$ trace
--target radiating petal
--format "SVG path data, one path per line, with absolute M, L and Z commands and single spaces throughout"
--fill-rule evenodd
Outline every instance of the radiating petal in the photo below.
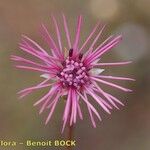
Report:
M 94 105 L 90 105 L 92 104 L 85 98 L 87 97 L 85 97 L 80 93 L 78 91 L 78 93 L 83 100 L 91 109 L 99 119 L 100 121 L 101 119 L 97 111 L 93 106 Z
M 60 51 L 62 52 L 62 48 L 61 37 L 59 29 L 58 24 L 54 16 L 52 14 L 52 19 L 54 23 L 56 30 L 58 42 Z
M 71 45 L 70 34 L 68 28 L 68 27 L 65 15 L 63 14 L 62 14 L 64 26 L 65 31 L 67 40 L 68 42 L 69 49 L 73 47 Z
M 60 96 L 60 94 L 58 93 L 55 98 L 54 101 L 54 102 L 48 116 L 45 123 L 46 125 L 49 121 L 50 120 L 55 108 Z
M 90 34 L 87 38 L 85 42 L 83 44 L 79 51 L 79 53 L 80 53 L 89 41 L 90 40 L 97 29 L 99 27 L 100 23 L 98 22 Z
M 113 83 L 102 80 L 94 77 L 92 77 L 90 78 L 96 81 L 100 82 L 107 85 L 114 87 L 126 92 L 131 92 L 132 90 L 122 87 Z
M 119 66 L 126 65 L 132 63 L 132 61 L 128 61 L 126 62 L 121 62 L 107 63 L 92 63 L 92 66 Z
M 78 48 L 79 39 L 80 37 L 80 33 L 82 21 L 82 17 L 81 14 L 78 18 L 76 30 L 75 40 L 73 45 L 73 49 L 76 50 L 73 52 L 76 52 Z

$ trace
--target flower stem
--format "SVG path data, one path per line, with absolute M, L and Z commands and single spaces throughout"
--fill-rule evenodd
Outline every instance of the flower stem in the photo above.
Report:
M 69 123 L 68 126 L 68 139 L 70 142 L 73 138 L 73 134 L 74 126 L 72 124 L 71 127 Z M 69 146 L 68 145 L 67 150 L 72 150 L 72 148 L 73 147 Z

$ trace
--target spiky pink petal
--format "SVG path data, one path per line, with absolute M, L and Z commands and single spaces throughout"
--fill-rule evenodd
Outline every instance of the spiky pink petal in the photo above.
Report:
M 103 95 L 115 108 L 120 109 L 118 107 L 113 101 L 107 94 L 108 93 L 106 93 L 100 88 L 96 82 L 94 82 L 95 87 L 98 89 L 102 96 Z
M 91 95 L 102 108 L 109 114 L 110 114 L 110 112 L 108 108 L 107 108 L 103 102 L 101 97 L 98 96 L 95 92 L 90 89 L 86 88 L 87 91 L 89 95 Z
M 57 35 L 58 42 L 59 46 L 59 49 L 62 53 L 62 46 L 61 41 L 61 37 L 59 29 L 58 24 L 54 16 L 52 14 L 52 19 L 54 23 Z
M 59 93 L 58 93 L 55 98 L 54 101 L 54 102 L 51 109 L 49 114 L 46 120 L 45 124 L 47 124 L 51 118 L 51 117 L 53 113 L 57 103 L 61 94 Z
M 50 34 L 44 24 L 42 24 L 41 27 L 42 27 L 41 30 L 41 34 L 45 40 L 51 48 L 51 49 L 53 56 L 55 56 L 57 58 L 63 59 L 63 58 L 60 51 L 56 45 L 56 44 L 52 38 Z
M 105 27 L 105 25 L 104 25 L 99 32 L 93 42 L 88 50 L 92 49 L 98 40 L 102 33 Z
M 80 53 L 89 41 L 92 37 L 99 26 L 101 24 L 98 22 L 90 34 L 85 41 L 82 46 L 79 50 L 79 54 Z
M 117 66 L 126 65 L 132 63 L 132 61 L 129 61 L 125 62 L 121 62 L 107 63 L 100 63 L 92 64 L 92 66 Z
M 80 105 L 79 100 L 79 95 L 77 101 L 77 106 L 78 114 L 81 120 L 83 120 L 83 117 Z
M 75 40 L 73 46 L 74 52 L 77 52 L 79 40 L 81 27 L 82 21 L 82 17 L 81 14 L 78 18 L 76 30 Z
M 121 36 L 119 36 L 117 37 L 107 44 L 98 50 L 97 51 L 93 51 L 93 53 L 89 55 L 91 56 L 85 60 L 87 63 L 88 64 L 92 63 L 94 61 L 98 58 L 103 54 L 105 53 L 114 47 L 120 42 L 121 38 Z
M 62 14 L 64 26 L 65 31 L 68 44 L 70 50 L 70 48 L 72 48 L 71 44 L 70 35 L 68 28 L 68 27 L 65 15 L 63 14 Z
M 90 106 L 89 107 L 95 114 L 98 118 L 100 121 L 101 119 L 97 111 L 93 106 L 88 100 L 87 98 L 82 95 L 82 94 L 78 92 L 78 93 L 83 100 L 86 104 L 86 105 Z
M 37 101 L 34 105 L 35 106 L 39 105 L 39 104 L 47 99 L 49 100 L 46 101 L 49 101 L 50 100 L 49 97 L 50 98 L 53 94 L 57 92 L 59 85 L 55 84 L 57 85 L 52 86 L 52 87 L 47 94 L 44 95 L 41 99 Z
M 94 75 L 93 77 L 105 79 L 109 79 L 118 80 L 124 80 L 131 81 L 135 81 L 135 79 L 123 77 L 110 76 L 100 75 Z
M 87 105 L 87 106 L 90 116 L 93 127 L 96 128 L 96 125 L 93 114 L 92 113 L 91 109 L 89 105 Z M 86 93 L 84 91 L 84 96 L 87 101 L 88 101 L 88 99 Z M 100 120 L 101 122 L 101 118 L 99 118 Z M 99 117 L 100 117 L 100 116 L 99 115 Z
M 62 132 L 63 132 L 68 119 L 68 117 L 71 117 L 69 115 L 71 106 L 72 96 L 72 89 L 69 89 L 68 94 L 68 95 L 65 107 L 63 117 L 63 125 Z
M 122 87 L 113 83 L 102 80 L 94 77 L 92 77 L 90 78 L 96 81 L 100 82 L 107 85 L 114 87 L 126 92 L 131 92 L 132 90 Z

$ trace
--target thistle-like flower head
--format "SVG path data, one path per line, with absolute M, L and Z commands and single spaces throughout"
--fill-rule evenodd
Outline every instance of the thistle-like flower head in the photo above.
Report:
M 34 106 L 40 105 L 40 113 L 49 108 L 49 113 L 46 120 L 46 124 L 48 123 L 54 111 L 56 106 L 59 101 L 63 100 L 62 97 L 66 97 L 65 106 L 63 116 L 63 131 L 67 122 L 71 125 L 76 123 L 77 117 L 83 119 L 82 113 L 82 109 L 80 105 L 82 101 L 87 107 L 91 120 L 93 126 L 97 127 L 93 116 L 96 115 L 100 121 L 101 118 L 98 112 L 89 99 L 89 97 L 96 101 L 99 106 L 106 112 L 110 114 L 112 109 L 115 108 L 119 109 L 119 105 L 123 105 L 123 103 L 115 97 L 109 93 L 103 90 L 102 83 L 109 86 L 126 92 L 130 92 L 131 90 L 116 84 L 109 81 L 110 79 L 115 80 L 135 80 L 130 78 L 101 75 L 105 67 L 110 66 L 118 66 L 125 65 L 130 63 L 130 61 L 126 62 L 103 63 L 100 59 L 104 54 L 108 52 L 119 43 L 122 37 L 120 35 L 115 37 L 113 36 L 108 37 L 105 41 L 96 47 L 95 45 L 102 33 L 104 29 L 105 25 L 103 26 L 98 22 L 84 42 L 81 47 L 79 47 L 81 27 L 82 23 L 82 16 L 79 16 L 77 21 L 75 37 L 73 43 L 71 40 L 67 22 L 66 17 L 62 14 L 62 20 L 67 42 L 67 46 L 62 44 L 60 28 L 58 27 L 58 23 L 53 15 L 52 18 L 56 31 L 57 38 L 57 42 L 53 39 L 47 28 L 42 23 L 41 30 L 41 34 L 46 43 L 49 45 L 50 51 L 43 48 L 38 44 L 26 36 L 23 35 L 22 40 L 20 44 L 20 48 L 23 52 L 27 53 L 36 58 L 37 61 L 31 60 L 27 58 L 12 55 L 11 59 L 20 63 L 20 64 L 15 67 L 32 71 L 36 71 L 40 73 L 40 76 L 44 78 L 44 81 L 32 87 L 27 88 L 19 92 L 21 98 L 33 92 L 33 91 L 48 87 L 49 91 L 34 104 Z M 97 31 L 98 33 L 94 39 L 92 40 Z

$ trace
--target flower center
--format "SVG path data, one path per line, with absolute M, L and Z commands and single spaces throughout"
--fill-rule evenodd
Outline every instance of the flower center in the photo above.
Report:
M 90 83 L 89 78 L 89 73 L 88 75 L 89 70 L 83 63 L 81 60 L 82 58 L 82 54 L 79 54 L 78 57 L 74 58 L 72 58 L 73 53 L 73 49 L 70 49 L 69 54 L 69 55 L 66 59 L 64 63 L 63 61 L 63 67 L 62 71 L 58 74 L 58 77 L 62 83 L 62 84 L 64 88 L 70 87 L 78 89 L 78 90 L 82 88 L 85 84 L 89 84 Z

